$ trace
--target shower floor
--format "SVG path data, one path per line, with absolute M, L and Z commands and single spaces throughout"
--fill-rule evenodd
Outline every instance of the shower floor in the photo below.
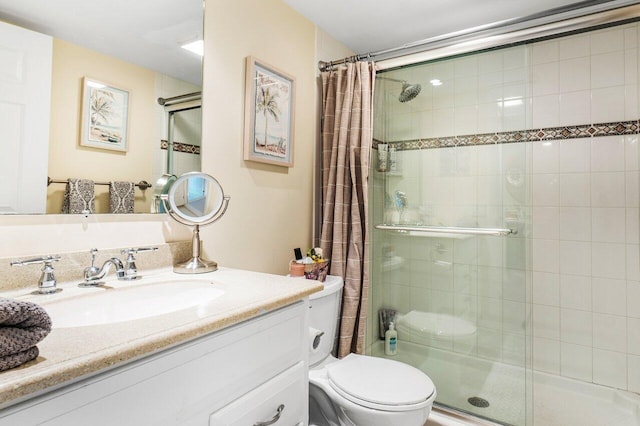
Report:
M 430 376 L 437 388 L 437 403 L 462 410 L 471 414 L 509 425 L 526 425 L 526 376 L 523 368 L 405 342 L 401 342 L 397 356 L 389 358 L 408 363 L 420 369 Z M 640 395 L 543 373 L 535 372 L 533 376 L 533 394 L 534 426 L 640 426 Z M 468 402 L 470 397 L 478 397 L 489 402 L 489 407 L 476 407 Z M 372 355 L 385 357 L 382 342 L 377 342 L 372 348 Z

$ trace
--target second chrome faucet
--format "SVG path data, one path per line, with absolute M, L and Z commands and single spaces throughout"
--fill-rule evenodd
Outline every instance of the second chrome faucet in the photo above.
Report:
M 84 269 L 84 281 L 78 285 L 81 287 L 94 287 L 104 284 L 103 278 L 109 273 L 111 266 L 114 266 L 117 279 L 125 281 L 135 280 L 141 277 L 137 274 L 137 270 L 133 254 L 144 251 L 155 251 L 158 247 L 149 247 L 145 248 L 132 248 L 120 251 L 127 255 L 126 266 L 118 257 L 112 257 L 104 262 L 101 268 L 95 267 L 95 261 L 98 251 L 95 247 L 90 252 L 92 257 L 91 266 Z

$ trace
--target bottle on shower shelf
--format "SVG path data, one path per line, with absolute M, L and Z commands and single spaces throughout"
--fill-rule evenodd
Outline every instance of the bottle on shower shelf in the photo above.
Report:
M 384 143 L 380 143 L 377 145 L 378 151 L 378 163 L 377 170 L 380 172 L 385 172 L 387 171 L 388 161 L 388 144 Z
M 397 354 L 397 332 L 395 329 L 394 323 L 390 321 L 389 325 L 389 329 L 385 333 L 385 355 L 389 355 L 391 356 Z
M 407 207 L 407 198 L 405 193 L 401 191 L 397 190 L 396 190 L 394 194 L 395 196 L 395 205 L 397 210 L 399 214 L 399 219 L 398 223 L 404 223 L 404 214 Z
M 399 170 L 398 165 L 397 151 L 395 145 L 391 144 L 388 149 L 388 171 L 391 173 L 398 173 Z

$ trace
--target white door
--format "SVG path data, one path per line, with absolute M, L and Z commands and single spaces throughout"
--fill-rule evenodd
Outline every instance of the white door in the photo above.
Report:
M 51 93 L 52 37 L 0 22 L 0 213 L 44 213 L 46 208 L 49 130 Z

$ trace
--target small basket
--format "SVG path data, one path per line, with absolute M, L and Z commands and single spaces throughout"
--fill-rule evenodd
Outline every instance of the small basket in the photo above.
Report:
M 305 268 L 304 275 L 306 279 L 317 280 L 321 282 L 324 282 L 328 273 L 329 260 L 325 259 L 320 262 L 317 262 L 309 264 L 305 264 Z

